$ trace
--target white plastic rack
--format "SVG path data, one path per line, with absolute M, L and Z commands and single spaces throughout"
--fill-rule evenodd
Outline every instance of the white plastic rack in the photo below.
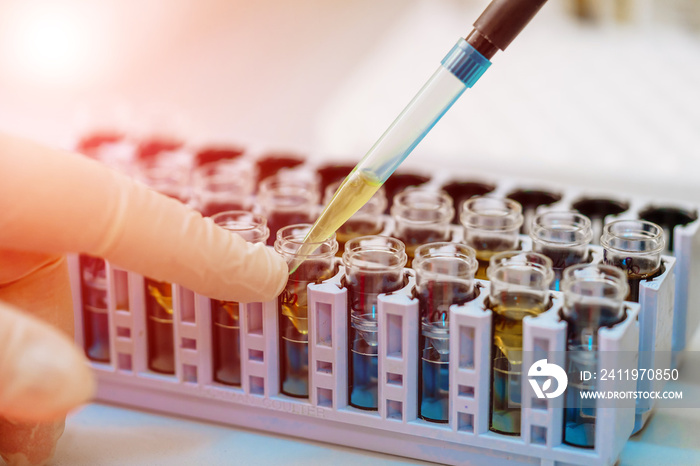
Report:
M 173 324 L 175 347 L 175 375 L 163 375 L 148 370 L 144 277 L 106 264 L 110 363 L 92 363 L 98 379 L 97 399 L 267 431 L 448 464 L 472 464 L 613 465 L 630 435 L 644 425 L 654 405 L 641 402 L 613 408 L 610 400 L 597 400 L 596 442 L 593 450 L 563 444 L 563 398 L 537 400 L 528 383 L 522 383 L 522 435 L 516 438 L 489 431 L 492 312 L 485 307 L 490 282 L 477 280 L 480 292 L 476 300 L 450 309 L 450 357 L 449 424 L 430 423 L 418 417 L 419 320 L 417 299 L 413 298 L 414 272 L 406 268 L 407 285 L 398 292 L 380 296 L 378 308 L 379 330 L 379 411 L 369 412 L 348 405 L 348 325 L 347 292 L 343 287 L 343 268 L 331 279 L 308 288 L 309 342 L 309 400 L 294 398 L 280 394 L 277 302 L 240 304 L 241 387 L 229 386 L 213 381 L 211 300 L 173 284 Z M 636 353 L 644 367 L 671 367 L 671 348 L 679 355 L 699 321 L 696 306 L 700 301 L 699 290 L 689 285 L 700 278 L 700 221 L 673 227 L 675 257 L 663 256 L 664 273 L 640 284 L 640 303 L 626 303 L 627 318 L 613 327 L 600 329 L 598 367 L 623 367 L 623 357 Z M 563 295 L 552 291 L 552 305 L 545 314 L 524 320 L 524 367 L 529 367 L 536 356 L 564 366 L 567 324 L 559 316 Z M 68 258 L 73 286 L 77 343 L 84 346 L 83 317 L 79 257 Z M 543 188 L 548 191 L 563 193 L 547 209 L 567 209 L 579 199 L 609 198 L 571 189 Z M 692 206 L 637 199 L 624 201 L 627 208 L 620 216 L 633 217 L 649 206 L 672 206 L 694 211 Z M 597 390 L 657 389 L 661 387 L 619 379 L 595 381 Z M 510 195 L 523 184 L 509 180 L 493 182 L 495 195 Z M 434 176 L 428 186 L 439 188 L 451 180 L 448 176 Z M 601 260 L 601 247 L 590 246 L 593 261 Z M 529 239 L 523 236 L 522 249 L 530 249 Z

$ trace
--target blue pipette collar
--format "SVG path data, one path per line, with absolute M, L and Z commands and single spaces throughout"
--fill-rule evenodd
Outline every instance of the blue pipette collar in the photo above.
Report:
M 460 38 L 456 44 L 441 62 L 442 66 L 450 71 L 452 74 L 463 82 L 467 88 L 471 88 L 492 63 L 487 59 L 473 47 L 464 39 Z

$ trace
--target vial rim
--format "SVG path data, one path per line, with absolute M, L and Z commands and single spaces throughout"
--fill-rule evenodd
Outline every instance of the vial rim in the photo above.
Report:
M 593 236 L 591 220 L 586 216 L 577 212 L 569 211 L 548 211 L 536 215 L 531 221 L 529 235 L 534 242 L 550 246 L 561 247 L 567 247 L 587 245 L 591 242 Z M 565 230 L 568 233 L 575 234 L 578 232 L 584 232 L 584 235 L 577 241 L 570 241 L 566 242 L 558 241 L 552 241 L 536 235 L 539 233 L 545 231 L 557 230 L 552 228 L 548 228 L 539 223 L 538 221 L 548 216 L 555 216 L 557 215 L 568 215 L 576 219 L 570 224 L 573 228 Z
M 636 256 L 646 256 L 659 254 L 664 250 L 666 243 L 663 228 L 655 223 L 639 219 L 622 219 L 608 223 L 604 226 L 602 235 L 600 241 L 602 247 L 613 252 L 621 251 L 627 254 L 633 254 Z M 610 242 L 615 239 L 626 239 L 630 241 L 647 241 L 653 244 L 653 248 L 644 251 L 624 249 L 613 246 Z M 626 233 L 638 233 L 642 235 L 638 238 L 627 238 L 611 231 L 614 228 L 625 223 L 639 225 L 640 227 L 633 230 L 625 230 Z M 655 229 L 655 234 L 649 235 L 648 230 L 644 229 L 644 225 L 654 231 Z
M 509 232 L 515 230 L 519 230 L 523 223 L 524 219 L 522 212 L 522 205 L 516 201 L 506 198 L 487 195 L 483 196 L 475 196 L 465 200 L 462 204 L 459 218 L 462 225 L 467 229 L 487 231 L 496 231 Z M 501 215 L 490 215 L 479 212 L 472 207 L 474 204 L 484 201 L 500 202 L 505 212 Z M 504 219 L 508 221 L 512 224 L 505 226 L 497 225 L 493 226 L 483 225 L 479 222 L 473 221 L 480 218 Z

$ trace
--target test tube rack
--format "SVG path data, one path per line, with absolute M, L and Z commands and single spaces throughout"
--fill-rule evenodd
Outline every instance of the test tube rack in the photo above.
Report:
M 348 406 L 348 323 L 346 290 L 342 286 L 343 270 L 325 283 L 309 286 L 309 400 L 288 397 L 279 393 L 279 344 L 277 302 L 242 304 L 240 314 L 242 387 L 232 387 L 212 381 L 210 300 L 174 283 L 173 288 L 174 330 L 176 373 L 171 376 L 148 371 L 144 276 L 106 264 L 107 298 L 111 363 L 92 363 L 98 382 L 97 399 L 136 407 L 442 463 L 567 465 L 614 464 L 629 436 L 645 424 L 654 407 L 649 401 L 612 409 L 609 400 L 597 400 L 600 419 L 596 424 L 596 446 L 592 450 L 563 444 L 563 398 L 536 400 L 529 384 L 522 384 L 523 414 L 520 437 L 503 436 L 488 430 L 490 391 L 491 314 L 484 306 L 490 282 L 478 281 L 479 297 L 463 306 L 453 306 L 450 312 L 450 422 L 444 425 L 425 421 L 418 417 L 418 302 L 412 297 L 413 271 L 407 268 L 407 286 L 399 292 L 379 297 L 379 410 L 371 413 Z M 687 224 L 671 226 L 675 257 L 663 256 L 664 273 L 640 284 L 640 303 L 627 303 L 627 318 L 616 326 L 599 330 L 600 348 L 598 367 L 622 367 L 624 354 L 634 353 L 646 367 L 664 367 L 680 363 L 683 349 L 700 321 L 700 288 L 690 286 L 700 280 L 700 221 L 696 218 Z M 559 318 L 563 295 L 552 291 L 552 306 L 545 314 L 524 321 L 524 352 L 561 364 L 566 342 L 566 323 Z M 488 185 L 493 196 L 508 196 L 517 191 L 544 191 L 561 193 L 552 203 L 531 209 L 569 210 L 582 199 L 620 199 L 620 196 L 567 187 L 528 185 L 506 178 L 484 182 L 483 178 L 473 182 Z M 626 201 L 624 212 L 601 216 L 600 223 L 622 218 L 637 218 L 643 210 L 655 207 L 697 212 L 695 205 L 637 197 Z M 79 256 L 69 256 L 76 322 L 76 343 L 84 346 Z M 596 381 L 597 390 L 658 390 L 661 386 L 620 380 Z M 454 180 L 454 174 L 435 173 L 425 186 L 438 189 Z M 601 247 L 591 245 L 593 261 L 601 261 Z M 521 249 L 531 248 L 529 238 L 522 236 Z M 455 228 L 452 240 L 460 240 L 459 228 Z M 385 234 L 391 229 L 391 220 L 387 218 Z
M 418 302 L 412 297 L 413 271 L 406 268 L 407 284 L 403 290 L 379 297 L 379 411 L 370 413 L 347 406 L 347 292 L 342 286 L 342 266 L 335 277 L 319 285 L 309 285 L 309 401 L 292 398 L 279 394 L 278 320 L 277 301 L 240 305 L 242 387 L 233 387 L 213 382 L 211 363 L 211 300 L 173 284 L 174 325 L 176 372 L 171 376 L 153 373 L 146 367 L 146 327 L 144 277 L 106 264 L 111 363 L 92 363 L 98 379 L 98 400 L 164 412 L 448 464 L 474 463 L 505 464 L 614 464 L 635 425 L 635 406 L 600 410 L 601 421 L 596 424 L 596 449 L 578 448 L 562 444 L 563 399 L 536 400 L 529 384 L 522 384 L 523 416 L 521 437 L 504 436 L 488 430 L 490 393 L 491 313 L 483 304 L 489 288 L 488 281 L 477 281 L 480 292 L 476 299 L 462 306 L 453 306 L 450 312 L 450 424 L 437 424 L 418 419 Z M 641 304 L 627 303 L 627 318 L 615 327 L 600 330 L 600 367 L 620 367 L 622 355 L 638 351 L 640 338 L 664 334 L 657 324 L 662 315 L 670 316 L 667 298 L 673 283 L 674 258 L 664 257 L 665 273 L 643 285 Z M 537 354 L 561 365 L 566 343 L 566 323 L 558 318 L 563 295 L 552 291 L 552 306 L 545 314 L 524 321 L 524 354 Z M 635 381 L 597 381 L 599 390 L 635 390 Z M 75 255 L 68 260 L 72 275 L 79 273 L 79 261 Z M 81 318 L 80 293 L 74 293 L 77 323 Z M 82 345 L 82 329 L 78 324 L 75 338 Z M 598 407 L 606 407 L 606 401 L 598 400 Z M 523 360 L 523 368 L 535 362 Z

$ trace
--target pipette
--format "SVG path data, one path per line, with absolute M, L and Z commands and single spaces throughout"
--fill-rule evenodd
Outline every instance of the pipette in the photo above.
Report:
M 290 274 L 297 268 L 307 254 L 312 253 L 320 243 L 329 237 L 366 203 L 420 142 L 465 90 L 472 87 L 491 64 L 490 60 L 498 50 L 504 50 L 538 12 L 546 0 L 493 0 L 476 21 L 473 29 L 466 39 L 460 38 L 443 60 L 437 70 L 343 182 L 310 230 L 298 252 L 296 260 L 289 264 Z

